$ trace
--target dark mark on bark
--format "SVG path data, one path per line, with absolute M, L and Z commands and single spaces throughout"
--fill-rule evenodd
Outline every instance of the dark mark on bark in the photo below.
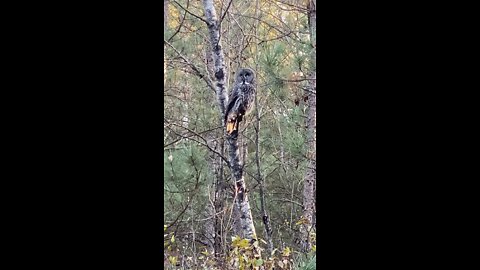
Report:
M 218 70 L 215 74 L 215 76 L 217 80 L 221 80 L 224 76 L 223 70 L 219 69 L 221 70 Z

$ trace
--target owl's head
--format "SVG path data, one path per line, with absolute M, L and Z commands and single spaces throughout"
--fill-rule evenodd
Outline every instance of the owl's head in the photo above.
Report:
M 242 84 L 242 83 L 245 84 L 245 83 L 250 84 L 254 84 L 255 82 L 255 74 L 253 70 L 248 68 L 243 68 L 239 70 L 236 75 L 236 82 Z

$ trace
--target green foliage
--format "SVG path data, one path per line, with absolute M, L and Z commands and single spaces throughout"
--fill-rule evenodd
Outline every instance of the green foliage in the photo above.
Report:
M 312 255 L 314 256 L 309 256 L 303 260 L 301 260 L 299 261 L 294 269 L 297 270 L 315 270 L 316 268 L 316 255 Z
M 269 89 L 273 94 L 277 96 L 281 99 L 285 99 L 286 92 L 284 91 L 285 85 L 284 81 L 280 78 L 285 78 L 285 72 L 284 68 L 287 63 L 285 63 L 286 54 L 284 43 L 277 42 L 267 46 L 262 54 L 261 63 L 268 79 L 266 82 L 270 86 Z

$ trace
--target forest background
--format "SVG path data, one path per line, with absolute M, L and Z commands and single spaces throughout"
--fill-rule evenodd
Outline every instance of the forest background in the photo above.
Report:
M 249 266 L 271 270 L 273 266 L 288 269 L 315 267 L 316 237 L 315 233 L 316 135 L 316 1 L 262 0 L 250 1 L 226 0 L 220 1 L 164 0 L 164 206 L 165 266 L 174 269 L 228 269 L 242 269 Z M 221 91 L 230 91 L 236 70 L 246 67 L 254 69 L 257 79 L 257 94 L 253 111 L 241 125 L 238 147 L 243 168 L 244 182 L 253 224 L 255 242 L 245 233 L 240 221 L 243 211 L 234 204 L 238 198 L 232 174 L 228 152 L 231 146 L 225 137 L 218 97 Z M 217 76 L 220 69 L 225 77 Z

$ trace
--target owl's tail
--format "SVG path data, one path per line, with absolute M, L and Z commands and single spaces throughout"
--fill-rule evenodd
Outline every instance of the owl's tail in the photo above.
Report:
M 236 130 L 235 126 L 236 122 L 237 121 L 230 121 L 232 122 L 227 122 L 226 128 L 227 134 L 229 134 L 234 133 L 232 132 Z
M 237 116 L 237 115 L 233 113 L 234 114 L 229 114 L 226 119 L 226 131 L 228 135 L 232 134 L 233 132 L 238 131 L 239 122 L 242 121 L 242 116 L 240 115 Z

